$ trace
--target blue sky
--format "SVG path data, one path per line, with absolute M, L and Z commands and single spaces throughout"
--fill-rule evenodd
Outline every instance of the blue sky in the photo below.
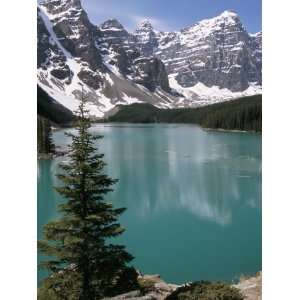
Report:
M 82 0 L 82 3 L 92 22 L 97 25 L 110 18 L 116 18 L 130 31 L 134 29 L 139 22 L 144 19 L 149 19 L 158 30 L 177 30 L 193 24 L 200 20 L 216 16 L 227 9 L 233 9 L 238 13 L 244 25 L 248 31 L 253 33 L 261 30 L 261 0 Z

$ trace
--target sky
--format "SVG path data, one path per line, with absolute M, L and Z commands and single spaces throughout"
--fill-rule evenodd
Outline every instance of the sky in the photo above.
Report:
M 106 20 L 110 18 L 115 18 L 119 20 L 127 30 L 132 31 L 136 28 L 137 24 L 146 19 L 150 21 L 157 30 L 170 31 L 178 30 L 191 25 L 201 20 L 217 16 L 225 10 L 231 9 L 238 13 L 245 27 L 251 34 L 261 30 L 261 22 L 262 0 L 82 0 L 82 4 L 93 24 L 98 25 Z

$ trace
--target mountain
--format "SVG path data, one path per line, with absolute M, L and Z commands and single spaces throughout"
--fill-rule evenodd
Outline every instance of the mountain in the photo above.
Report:
M 168 73 L 171 87 L 182 93 L 190 100 L 199 98 L 207 99 L 209 94 L 213 97 L 224 96 L 232 96 L 229 94 L 242 92 L 252 94 L 259 93 L 261 88 L 262 79 L 261 78 L 261 32 L 254 35 L 248 34 L 239 17 L 234 11 L 226 11 L 214 18 L 201 21 L 178 32 L 159 32 L 153 29 L 149 22 L 143 22 L 135 32 L 140 51 L 145 55 L 153 55 L 161 59 L 165 65 Z
M 111 19 L 98 26 L 91 23 L 79 0 L 46 0 L 38 6 L 37 16 L 38 52 L 37 68 L 38 72 L 38 85 L 53 98 L 68 109 L 73 110 L 77 107 L 83 88 L 91 115 L 102 117 L 111 113 L 117 105 L 136 103 L 148 103 L 160 108 L 193 107 L 225 100 L 235 97 L 260 93 L 261 89 L 261 34 L 248 34 L 235 13 L 227 11 L 215 18 L 202 21 L 178 32 L 162 32 L 155 30 L 149 21 L 144 21 L 135 32 L 130 33 L 115 19 Z
M 101 116 L 118 104 L 125 104 L 136 102 L 145 101 L 161 107 L 167 106 L 174 101 L 173 96 L 166 91 L 170 90 L 168 84 L 168 77 L 163 64 L 159 59 L 142 57 L 135 47 L 127 48 L 127 42 L 122 40 L 124 33 L 126 39 L 126 31 L 115 27 L 115 22 L 107 22 L 101 26 L 97 27 L 90 22 L 79 0 L 48 0 L 41 3 L 38 8 L 38 82 L 39 86 L 59 102 L 71 110 L 75 109 L 81 96 L 81 91 L 84 87 L 91 115 Z M 114 42 L 109 41 L 119 37 Z

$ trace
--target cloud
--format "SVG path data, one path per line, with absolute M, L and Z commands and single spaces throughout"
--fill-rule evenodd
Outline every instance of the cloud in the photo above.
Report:
M 162 20 L 153 16 L 141 15 L 137 12 L 136 12 L 134 7 L 127 6 L 123 6 L 119 3 L 112 1 L 86 0 L 82 0 L 83 6 L 87 12 L 92 22 L 97 25 L 111 18 L 118 19 L 128 31 L 134 31 L 141 22 L 145 20 L 149 20 L 155 29 L 165 31 L 170 30 L 170 27 Z

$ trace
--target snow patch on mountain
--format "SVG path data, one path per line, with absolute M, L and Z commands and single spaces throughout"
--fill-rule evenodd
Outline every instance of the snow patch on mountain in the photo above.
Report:
M 225 88 L 221 89 L 220 87 L 216 86 L 209 87 L 200 82 L 191 87 L 183 87 L 177 82 L 176 77 L 179 74 L 170 74 L 169 77 L 170 87 L 174 89 L 183 96 L 183 98 L 181 102 L 184 107 L 186 103 L 183 99 L 187 99 L 191 102 L 191 106 L 196 106 L 194 105 L 202 106 L 219 102 L 226 101 L 236 98 L 258 94 L 262 94 L 262 89 L 254 83 L 251 84 L 247 90 L 240 92 L 233 92 Z M 180 104 L 177 106 L 181 106 Z
M 130 33 L 115 19 L 111 19 L 98 26 L 91 24 L 79 0 L 46 0 L 38 8 L 38 46 L 38 84 L 56 100 L 71 110 L 77 108 L 83 88 L 91 116 L 102 117 L 119 104 L 130 104 L 138 102 L 146 102 L 161 108 L 194 107 L 228 100 L 233 98 L 261 93 L 261 32 L 254 34 L 248 34 L 234 11 L 226 11 L 214 18 L 203 20 L 178 32 L 158 32 L 148 20 L 142 22 L 134 33 Z

